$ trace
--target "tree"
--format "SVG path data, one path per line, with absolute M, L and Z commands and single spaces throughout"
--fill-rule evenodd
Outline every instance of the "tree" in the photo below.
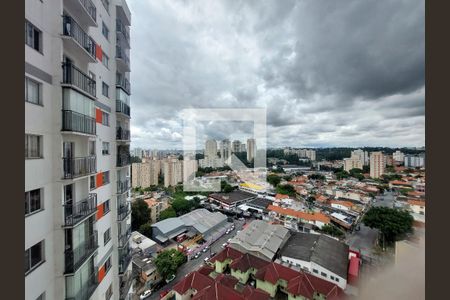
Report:
M 347 172 L 348 171 L 342 170 L 339 171 L 335 173 L 337 179 L 339 180 L 344 179 L 349 177 L 351 175 Z
M 137 199 L 132 203 L 131 208 L 132 212 L 131 217 L 132 230 L 135 231 L 139 229 L 141 225 L 142 225 L 148 222 L 150 218 L 150 209 L 147 204 L 143 199 Z
M 131 156 L 131 160 L 130 158 L 131 163 L 141 163 L 142 161 L 139 157 L 135 156 Z
M 191 202 L 183 199 L 176 199 L 172 202 L 172 206 L 178 216 L 185 214 L 191 211 Z
M 281 181 L 281 177 L 278 176 L 274 174 L 271 174 L 267 176 L 267 180 L 272 186 L 276 187 Z
M 165 250 L 160 253 L 155 260 L 155 263 L 158 273 L 165 279 L 172 275 L 175 275 L 177 270 L 186 260 L 186 256 L 182 253 L 173 248 L 169 250 Z
M 221 182 L 221 191 L 225 193 L 228 193 L 233 191 L 235 189 L 225 181 L 223 179 Z
M 309 179 L 316 180 L 320 180 L 324 181 L 326 179 L 324 175 L 318 174 L 312 174 L 308 176 Z
M 383 242 L 393 243 L 402 235 L 411 231 L 412 230 L 413 218 L 409 212 L 405 210 L 399 210 L 386 207 L 371 207 L 367 212 L 363 218 L 362 222 L 367 226 L 371 228 L 377 228 L 381 233 L 383 238 Z
M 336 227 L 336 226 L 328 224 L 324 224 L 326 225 L 322 226 L 321 231 L 326 234 L 328 234 L 335 237 L 342 237 L 344 234 L 341 230 Z
M 151 225 L 148 221 L 148 223 L 146 223 L 140 226 L 138 231 L 143 235 L 149 238 L 151 238 L 152 228 L 151 229 Z
M 295 193 L 295 189 L 292 185 L 288 184 L 283 184 L 285 185 L 278 184 L 276 188 L 276 192 L 280 194 L 283 194 L 291 196 L 295 196 L 296 192 Z
M 160 212 L 159 220 L 163 220 L 169 218 L 175 217 L 177 216 L 176 211 L 172 208 L 174 207 L 170 207 Z

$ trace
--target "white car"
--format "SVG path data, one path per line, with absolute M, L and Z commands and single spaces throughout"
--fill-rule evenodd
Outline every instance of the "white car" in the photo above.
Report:
M 227 229 L 226 234 L 229 234 L 230 232 L 230 230 L 228 230 Z
M 140 295 L 140 299 L 145 299 L 151 295 L 151 290 L 148 290 L 144 291 L 144 293 Z
M 210 258 L 208 257 L 207 256 L 204 260 L 205 263 L 209 261 Z
M 231 238 L 227 240 L 227 243 L 230 243 L 231 239 Z
M 221 245 L 223 246 L 222 247 L 224 248 L 229 244 L 225 243 Z
M 209 247 L 208 246 L 206 247 L 201 251 L 205 253 L 208 249 Z

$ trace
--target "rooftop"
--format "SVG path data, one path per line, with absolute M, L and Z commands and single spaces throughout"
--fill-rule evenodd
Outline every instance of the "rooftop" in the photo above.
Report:
M 278 206 L 270 205 L 269 205 L 267 209 L 278 213 L 280 214 L 292 216 L 302 219 L 310 221 L 319 221 L 326 224 L 330 222 L 330 218 L 322 213 L 308 213 L 295 210 L 288 208 L 283 208 Z
M 228 203 L 226 204 L 231 204 L 245 200 L 249 200 L 256 197 L 256 195 L 248 192 L 237 190 L 229 193 L 214 193 L 209 196 L 210 197 L 221 202 Z
M 347 278 L 347 271 L 349 246 L 332 238 L 328 237 L 324 235 L 303 233 L 298 232 L 292 235 L 286 244 L 280 252 L 281 256 L 284 256 L 315 263 L 329 270 L 343 278 Z

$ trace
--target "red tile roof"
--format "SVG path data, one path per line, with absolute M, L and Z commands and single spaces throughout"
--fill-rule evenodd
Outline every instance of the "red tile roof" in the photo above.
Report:
M 210 262 L 213 263 L 217 260 L 218 261 L 222 262 L 226 260 L 228 258 L 233 259 L 233 260 L 242 256 L 244 254 L 230 247 L 226 247 L 225 249 L 210 259 Z
M 327 224 L 330 222 L 330 218 L 327 216 L 321 213 L 307 213 L 299 211 L 294 210 L 289 208 L 282 208 L 277 206 L 271 205 L 270 204 L 267 208 L 268 210 L 276 212 L 280 214 L 293 216 L 301 219 L 313 221 L 319 221 L 323 223 Z
M 206 276 L 202 274 L 197 271 L 194 271 L 187 276 L 182 280 L 176 284 L 173 288 L 176 292 L 182 295 L 185 294 L 188 289 L 192 288 L 198 291 L 202 290 L 205 287 L 213 284 L 214 280 L 208 276 Z
M 280 194 L 276 194 L 275 198 L 278 199 L 289 199 L 289 196 L 288 195 Z
M 245 254 L 241 257 L 236 259 L 230 264 L 230 268 L 240 270 L 241 272 L 245 272 L 250 268 L 252 267 L 256 269 L 259 269 L 263 267 L 269 263 L 268 261 L 264 260 L 253 255 L 251 255 L 247 253 L 248 254 Z
M 255 275 L 255 278 L 275 284 L 279 279 L 283 279 L 287 281 L 288 281 L 298 276 L 299 272 L 296 271 L 287 267 L 272 262 L 267 265 L 261 269 L 259 269 Z

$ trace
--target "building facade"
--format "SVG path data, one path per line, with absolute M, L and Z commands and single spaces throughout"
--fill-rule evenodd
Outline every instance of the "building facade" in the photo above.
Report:
M 250 162 L 255 158 L 256 152 L 256 143 L 255 139 L 248 139 L 247 142 L 247 161 Z
M 348 172 L 352 169 L 356 168 L 358 169 L 362 169 L 363 167 L 363 161 L 358 157 L 356 157 L 352 155 L 352 157 L 348 158 L 344 158 L 344 170 Z
M 384 154 L 381 152 L 371 152 L 370 155 L 370 177 L 374 178 L 378 178 L 383 174 L 385 173 L 386 162 Z
M 220 146 L 220 152 L 221 160 L 224 162 L 226 162 L 231 155 L 232 150 L 231 147 L 231 142 L 227 139 L 225 139 L 221 141 Z
M 129 299 L 131 295 L 131 259 L 128 242 L 130 236 L 129 175 L 130 156 L 129 149 L 130 94 L 129 29 L 131 23 L 130 12 L 124 0 L 72 0 L 38 1 L 26 0 L 25 11 L 25 235 L 25 299 Z
M 144 163 L 133 163 L 131 167 L 132 173 L 132 188 L 140 187 L 145 188 L 149 187 L 153 185 L 158 185 L 158 180 L 160 172 L 160 160 L 148 160 Z
M 174 186 L 175 186 L 183 180 L 182 174 L 183 162 L 178 160 L 179 159 L 167 159 L 169 160 L 163 162 L 164 185 L 165 187 Z
M 217 156 L 218 149 L 217 148 L 217 144 L 216 140 L 214 140 L 210 139 L 212 140 L 207 140 L 205 143 L 205 152 L 204 154 L 205 158 L 216 158 Z

